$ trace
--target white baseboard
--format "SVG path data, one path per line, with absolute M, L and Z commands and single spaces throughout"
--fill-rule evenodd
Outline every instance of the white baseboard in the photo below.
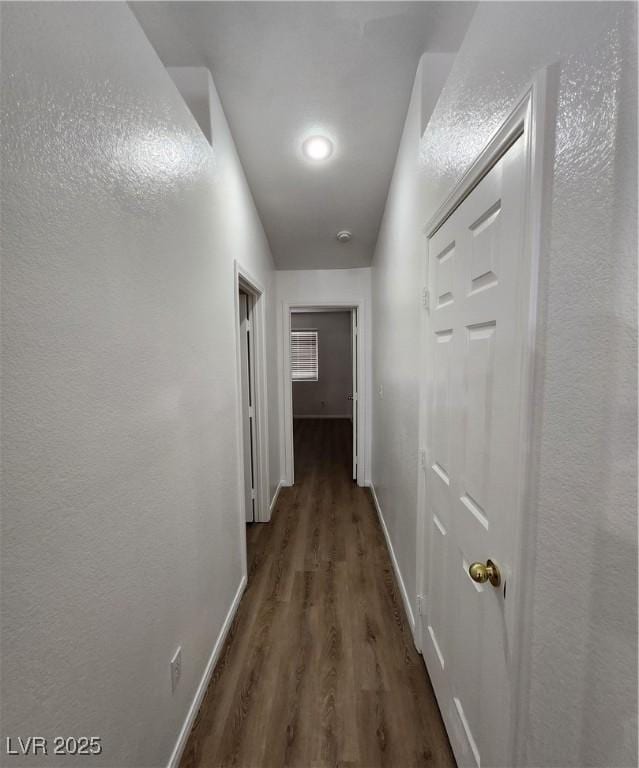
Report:
M 352 420 L 352 416 L 350 414 L 340 415 L 318 414 L 305 414 L 301 415 L 294 415 L 293 418 L 296 419 L 335 419 Z
M 247 582 L 247 577 L 243 576 L 216 641 L 188 712 L 180 732 L 168 763 L 168 768 L 177 768 L 188 740 L 194 722 L 204 697 L 215 666 L 245 589 Z
M 416 627 L 416 623 L 413 611 L 404 582 L 383 515 L 373 484 L 371 483 L 369 486 L 373 499 L 389 553 L 393 568 L 409 623 L 414 642 L 417 648 Z
M 275 491 L 272 499 L 269 506 L 269 521 L 274 510 L 281 490 L 284 482 L 280 481 Z

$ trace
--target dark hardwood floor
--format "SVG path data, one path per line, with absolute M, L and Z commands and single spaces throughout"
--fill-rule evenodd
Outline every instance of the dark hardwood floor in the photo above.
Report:
M 349 420 L 295 420 L 296 485 L 281 492 L 271 523 L 248 526 L 249 582 L 182 758 L 181 768 L 240 766 L 244 768 L 315 767 L 325 766 L 364 767 L 454 766 L 454 760 L 422 659 L 415 650 L 392 567 L 370 494 L 351 480 L 351 440 Z

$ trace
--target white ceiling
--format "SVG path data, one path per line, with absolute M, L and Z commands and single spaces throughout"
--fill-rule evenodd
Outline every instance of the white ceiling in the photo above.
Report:
M 457 51 L 476 4 L 463 2 L 137 2 L 129 3 L 165 66 L 207 66 L 212 73 L 278 267 L 282 269 L 334 268 L 370 265 L 418 61 L 422 51 Z M 300 146 L 305 136 L 320 133 L 330 136 L 336 145 L 332 157 L 323 164 L 311 164 L 302 157 Z M 335 235 L 341 229 L 352 230 L 353 238 L 347 245 L 337 242 Z

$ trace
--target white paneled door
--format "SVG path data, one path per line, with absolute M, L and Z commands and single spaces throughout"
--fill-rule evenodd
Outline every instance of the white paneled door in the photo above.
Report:
M 528 301 L 529 279 L 522 248 L 525 213 L 525 142 L 522 134 L 428 240 L 432 379 L 428 411 L 427 514 L 429 555 L 426 559 L 429 589 L 423 629 L 423 650 L 459 766 L 495 766 L 508 764 L 511 705 L 508 590 L 513 564 L 513 541 L 520 490 L 518 486 L 522 382 L 526 326 L 521 308 Z

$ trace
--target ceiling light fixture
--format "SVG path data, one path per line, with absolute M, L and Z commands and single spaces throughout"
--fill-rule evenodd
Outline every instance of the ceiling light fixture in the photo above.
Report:
M 305 156 L 312 160 L 325 160 L 332 154 L 333 148 L 332 142 L 327 138 L 323 136 L 312 136 L 304 141 L 302 145 L 302 150 Z

